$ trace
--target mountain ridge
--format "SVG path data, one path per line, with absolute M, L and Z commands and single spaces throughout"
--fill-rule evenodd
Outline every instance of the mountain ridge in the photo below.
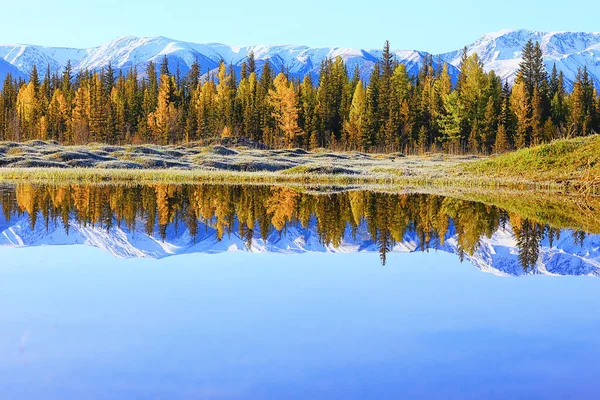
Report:
M 238 71 L 250 52 L 254 52 L 259 68 L 268 58 L 276 71 L 288 70 L 292 77 L 300 78 L 309 74 L 317 78 L 321 62 L 327 58 L 343 57 L 350 74 L 357 66 L 362 79 L 368 79 L 374 65 L 381 56 L 381 50 L 368 48 L 328 47 L 313 47 L 302 45 L 271 45 L 231 46 L 220 43 L 197 43 L 173 39 L 165 36 L 140 37 L 136 36 L 122 36 L 101 45 L 84 49 L 17 44 L 0 45 L 0 69 L 0 79 L 8 72 L 15 73 L 5 63 L 10 64 L 19 71 L 21 77 L 27 77 L 35 64 L 42 71 L 48 64 L 53 71 L 61 71 L 70 59 L 74 73 L 87 69 L 96 70 L 106 67 L 110 63 L 114 68 L 124 70 L 134 67 L 142 74 L 148 62 L 159 62 L 166 56 L 173 73 L 178 66 L 182 74 L 186 73 L 197 58 L 203 72 L 213 71 L 222 60 L 231 65 Z M 587 67 L 596 86 L 600 88 L 600 32 L 577 32 L 561 31 L 549 32 L 521 29 L 509 29 L 485 34 L 466 46 L 468 54 L 478 53 L 486 70 L 494 70 L 503 79 L 512 84 L 519 66 L 522 46 L 530 39 L 540 42 L 548 71 L 556 64 L 558 70 L 565 74 L 567 89 L 571 88 L 578 68 Z M 419 50 L 393 50 L 399 62 L 405 64 L 409 73 L 416 74 L 427 56 L 432 55 L 436 67 L 446 61 L 449 65 L 451 77 L 457 78 L 462 48 L 444 53 L 434 54 Z
M 175 71 L 178 65 L 182 74 L 187 73 L 193 62 L 197 59 L 203 72 L 211 71 L 217 68 L 221 60 L 239 69 L 252 50 L 259 66 L 268 59 L 276 71 L 289 70 L 292 76 L 301 77 L 308 74 L 316 76 L 321 63 L 325 58 L 335 58 L 339 56 L 343 58 L 350 71 L 358 64 L 363 79 L 367 78 L 373 66 L 381 56 L 381 50 L 338 47 L 310 47 L 302 45 L 274 45 L 230 46 L 219 43 L 196 43 L 174 40 L 164 36 L 145 37 L 129 36 L 122 36 L 102 45 L 85 49 L 62 48 L 16 44 L 0 45 L 0 57 L 20 70 L 26 76 L 36 64 L 39 70 L 47 64 L 54 73 L 63 69 L 69 59 L 74 73 L 87 69 L 92 70 L 103 68 L 109 64 L 118 69 L 127 70 L 132 67 L 137 67 L 139 73 L 143 73 L 146 64 L 151 61 L 159 64 L 166 55 L 171 69 Z M 406 65 L 409 72 L 416 73 L 428 53 L 412 50 L 395 50 L 398 60 Z M 458 71 L 452 70 L 451 74 L 456 75 Z

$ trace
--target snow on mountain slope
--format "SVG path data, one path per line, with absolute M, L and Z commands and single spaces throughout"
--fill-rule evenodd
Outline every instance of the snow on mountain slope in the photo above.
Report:
M 130 37 L 121 37 L 100 46 L 86 49 L 57 48 L 16 44 L 0 45 L 0 58 L 17 68 L 24 77 L 28 76 L 34 63 L 42 72 L 48 64 L 53 71 L 60 71 L 70 59 L 74 73 L 86 69 L 94 70 L 101 69 L 111 63 L 114 68 L 125 70 L 136 66 L 141 75 L 149 61 L 160 62 L 166 55 L 172 72 L 179 66 L 181 74 L 186 74 L 194 60 L 198 59 L 203 72 L 214 70 L 222 60 L 231 65 L 238 71 L 250 52 L 254 52 L 259 69 L 268 58 L 276 71 L 289 70 L 292 76 L 299 77 L 309 74 L 317 76 L 321 62 L 326 58 L 342 57 L 351 73 L 357 65 L 363 79 L 367 79 L 374 65 L 381 56 L 381 50 L 344 48 L 312 48 L 305 46 L 269 46 L 265 45 L 238 47 L 215 43 L 200 44 L 175 40 L 164 37 Z M 468 53 L 479 53 L 486 70 L 495 70 L 502 79 L 513 82 L 521 60 L 521 51 L 528 39 L 540 42 L 545 55 L 547 70 L 551 70 L 554 63 L 565 75 L 567 83 L 570 89 L 579 67 L 587 66 L 597 86 L 600 87 L 600 33 L 568 32 L 545 32 L 525 30 L 506 30 L 484 35 L 467 47 Z M 395 51 L 398 61 L 406 65 L 411 74 L 416 74 L 427 53 L 418 51 Z M 453 77 L 457 76 L 462 49 L 439 55 L 440 60 L 451 64 L 450 72 Z M 0 79 L 5 75 L 7 67 L 0 65 Z M 439 65 L 438 56 L 434 56 L 434 65 Z
M 14 66 L 27 76 L 35 64 L 42 72 L 48 64 L 53 71 L 61 71 L 70 59 L 74 73 L 85 69 L 94 70 L 100 69 L 111 63 L 114 68 L 125 70 L 136 66 L 141 75 L 149 61 L 160 63 L 165 55 L 168 60 L 170 69 L 174 72 L 178 66 L 182 74 L 187 73 L 193 62 L 197 59 L 203 72 L 214 70 L 222 60 L 239 70 L 251 51 L 254 52 L 259 68 L 268 59 L 276 71 L 288 70 L 292 76 L 302 77 L 308 74 L 317 75 L 322 61 L 327 58 L 341 57 L 346 62 L 350 73 L 358 66 L 363 79 L 367 79 L 374 65 L 381 56 L 381 50 L 372 50 L 345 48 L 310 48 L 306 46 L 268 46 L 264 45 L 241 47 L 236 47 L 215 43 L 199 44 L 175 40 L 164 37 L 136 37 L 131 36 L 118 38 L 98 47 L 83 49 L 52 48 L 39 46 L 14 44 L 0 45 L 0 57 Z M 398 61 L 405 64 L 410 73 L 416 74 L 427 53 L 415 51 L 395 51 Z M 450 73 L 455 77 L 458 70 L 451 68 Z
M 34 65 L 38 67 L 38 71 L 42 76 L 48 65 L 54 71 L 62 70 L 70 59 L 72 64 L 77 64 L 87 54 L 88 50 L 82 49 L 60 48 L 37 46 L 17 44 L 7 44 L 5 45 L 0 45 L 0 58 L 8 62 L 18 69 L 23 75 L 28 77 Z
M 466 47 L 468 54 L 478 53 L 486 70 L 493 70 L 504 80 L 513 83 L 522 58 L 522 49 L 529 39 L 539 42 L 543 51 L 547 70 L 551 71 L 555 63 L 558 70 L 564 73 L 568 87 L 570 88 L 576 76 L 578 68 L 587 67 L 597 87 L 600 87 L 600 33 L 568 32 L 545 32 L 526 30 L 505 30 L 487 34 Z M 461 59 L 462 49 L 440 55 L 443 60 L 458 67 Z
M 4 60 L 0 58 L 0 89 L 2 88 L 4 79 L 5 78 L 7 74 L 11 74 L 14 79 L 19 78 L 25 78 L 25 77 L 19 69 L 15 67 L 11 64 Z
M 233 251 L 289 253 L 322 252 L 334 253 L 345 252 L 378 252 L 378 245 L 371 240 L 369 231 L 365 224 L 359 226 L 354 238 L 348 229 L 339 247 L 323 244 L 319 239 L 316 220 L 312 219 L 307 228 L 292 226 L 282 233 L 273 230 L 265 240 L 256 234 L 249 248 L 245 239 L 237 235 L 237 229 L 233 229 L 233 233 L 218 240 L 216 231 L 212 227 L 200 226 L 195 241 L 187 230 L 177 231 L 172 227 L 168 228 L 166 238 L 163 242 L 157 235 L 148 235 L 116 226 L 109 231 L 101 227 L 82 226 L 72 220 L 68 235 L 60 223 L 50 221 L 47 230 L 43 223 L 38 223 L 32 231 L 29 217 L 24 215 L 9 221 L 0 216 L 0 246 L 19 247 L 50 245 L 86 245 L 101 248 L 118 257 L 130 258 L 137 257 L 162 258 L 179 254 L 202 253 L 217 253 Z M 498 231 L 490 238 L 482 238 L 479 246 L 472 256 L 465 255 L 465 259 L 482 271 L 502 276 L 519 276 L 531 274 L 600 276 L 600 235 L 588 235 L 581 245 L 575 245 L 569 231 L 562 232 L 561 239 L 550 246 L 546 239 L 541 243 L 539 260 L 532 270 L 525 271 L 519 262 L 518 249 L 510 227 Z M 406 233 L 403 242 L 395 245 L 391 251 L 409 253 L 421 250 L 420 242 L 414 233 Z M 453 254 L 460 254 L 455 230 L 451 226 L 446 241 L 437 250 Z

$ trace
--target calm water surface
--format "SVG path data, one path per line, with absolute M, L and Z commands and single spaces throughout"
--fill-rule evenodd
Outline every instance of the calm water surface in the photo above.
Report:
M 600 394 L 600 279 L 600 247 L 594 201 L 561 204 L 477 201 L 432 195 L 300 190 L 271 187 L 211 186 L 49 186 L 19 185 L 0 189 L 0 390 L 2 399 L 356 399 L 360 398 L 497 399 L 597 398 Z

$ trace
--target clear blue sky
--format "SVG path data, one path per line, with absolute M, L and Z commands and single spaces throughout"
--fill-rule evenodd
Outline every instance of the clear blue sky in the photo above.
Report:
M 523 0 L 506 0 L 488 3 L 479 0 L 429 1 L 367 0 L 363 1 L 333 0 L 308 0 L 289 2 L 278 0 L 237 0 L 215 1 L 185 0 L 103 0 L 90 2 L 70 0 L 24 0 L 3 2 L 0 29 L 0 43 L 15 42 L 59 46 L 87 47 L 99 45 L 116 37 L 125 35 L 148 36 L 162 35 L 176 39 L 197 42 L 219 42 L 232 45 L 267 44 L 305 44 L 310 46 L 379 47 L 389 38 L 394 49 L 416 49 L 437 53 L 456 49 L 471 42 L 484 33 L 507 28 L 523 28 L 544 30 L 598 31 L 599 0 L 581 0 L 575 3 L 553 0 L 538 2 Z

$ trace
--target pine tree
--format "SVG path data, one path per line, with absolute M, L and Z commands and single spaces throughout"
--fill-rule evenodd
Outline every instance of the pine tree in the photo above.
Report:
M 550 115 L 556 126 L 563 126 L 566 122 L 566 116 L 568 112 L 566 102 L 566 98 L 567 96 L 564 85 L 564 76 L 562 70 L 556 79 L 556 83 L 551 85 L 551 89 L 553 94 L 551 98 L 550 110 Z
M 232 82 L 233 76 L 227 73 L 227 69 L 225 63 L 221 62 L 217 76 L 218 82 L 217 89 L 216 104 L 218 112 L 218 116 L 220 120 L 218 128 L 220 132 L 226 131 L 228 137 L 233 133 L 234 127 L 234 116 L 233 112 L 234 108 L 234 104 L 233 104 L 235 93 Z
M 40 81 L 37 69 L 37 66 L 34 64 L 31 71 L 30 75 L 29 80 L 33 85 L 33 89 L 36 95 L 39 93 L 40 87 Z
M 257 93 L 257 104 L 256 108 L 259 122 L 261 140 L 264 141 L 267 136 L 269 136 L 274 129 L 274 122 L 272 116 L 272 110 L 268 98 L 269 90 L 274 89 L 273 84 L 273 78 L 271 65 L 269 59 L 265 59 L 259 82 Z
M 534 88 L 541 89 L 547 78 L 547 74 L 543 58 L 543 53 L 539 44 L 539 42 L 534 42 L 530 39 L 525 45 L 522 52 L 522 60 L 520 64 L 518 74 L 523 83 L 530 99 L 534 96 Z
M 483 152 L 488 153 L 491 151 L 493 146 L 494 146 L 496 133 L 498 128 L 498 117 L 497 108 L 494 99 L 490 96 L 487 103 L 486 108 L 485 114 L 483 134 L 482 141 L 482 148 Z
M 365 130 L 365 135 L 362 141 L 362 147 L 368 150 L 369 149 L 376 146 L 376 133 L 380 131 L 381 122 L 379 118 L 379 102 L 380 98 L 379 94 L 380 88 L 380 68 L 378 63 L 374 67 L 370 77 L 370 81 L 367 87 L 366 94 L 366 107 Z
M 582 69 L 579 69 L 573 86 L 573 90 L 569 97 L 571 115 L 570 115 L 572 131 L 577 135 L 588 135 L 593 131 L 596 126 L 596 96 L 593 82 L 589 75 L 586 66 Z
M 163 55 L 163 56 L 160 67 L 160 74 L 161 78 L 164 76 L 170 77 L 171 75 L 169 70 L 168 59 L 166 55 Z
M 398 137 L 394 140 L 398 143 L 398 147 L 404 151 L 409 147 L 409 142 L 412 141 L 412 133 L 415 122 L 415 112 L 409 105 L 413 91 L 413 84 L 404 64 L 399 64 L 395 69 L 392 78 L 392 103 L 393 113 L 392 115 L 395 119 L 396 128 Z M 439 90 L 445 91 L 446 87 Z M 444 85 L 443 81 L 440 85 Z
M 21 129 L 24 134 L 22 139 L 32 139 L 36 138 L 37 115 L 36 116 L 38 105 L 35 89 L 35 84 L 33 80 L 29 80 L 31 81 L 26 85 L 21 86 L 17 96 L 16 108 L 18 113 Z
M 305 142 L 304 145 L 310 148 L 314 148 L 318 147 L 317 140 L 317 133 L 319 128 L 319 124 L 317 111 L 317 91 L 314 86 L 312 78 L 310 74 L 307 74 L 299 88 L 300 106 L 299 124 L 305 134 L 304 138 Z
M 257 71 L 255 57 L 253 50 L 248 53 L 247 59 L 248 71 L 249 74 L 256 73 L 257 73 Z M 267 62 L 268 64 L 268 59 Z
M 479 128 L 479 124 L 477 120 L 475 120 L 472 125 L 472 127 L 471 131 L 469 135 L 468 143 L 469 149 L 471 153 L 476 154 L 480 152 L 481 142 L 481 133 Z
M 518 149 L 525 147 L 529 144 L 530 134 L 530 127 L 531 105 L 527 93 L 525 84 L 518 75 L 516 82 L 513 86 L 510 99 L 511 111 L 515 115 L 516 125 L 515 147 Z
M 540 94 L 540 90 L 536 87 L 533 94 L 532 101 L 531 128 L 531 141 L 533 145 L 538 145 L 544 141 L 543 126 L 543 110 L 542 95 Z
M 427 132 L 425 126 L 421 126 L 418 137 L 418 144 L 419 154 L 423 154 L 427 152 L 429 148 L 429 143 Z
M 499 124 L 495 139 L 494 150 L 495 152 L 500 154 L 506 152 L 510 150 L 510 144 L 505 126 L 503 124 Z
M 274 81 L 275 89 L 269 91 L 269 99 L 273 112 L 273 117 L 277 124 L 279 132 L 279 138 L 282 139 L 280 146 L 293 147 L 298 139 L 302 132 L 298 124 L 298 110 L 296 94 L 293 85 L 289 82 L 284 73 L 280 73 Z
M 254 140 L 260 141 L 260 125 L 258 117 L 257 101 L 258 89 L 258 83 L 255 72 L 253 72 L 247 77 L 242 79 L 240 82 L 237 93 L 237 101 L 241 107 L 241 111 L 243 124 L 242 130 L 244 136 L 249 137 Z
M 443 136 L 442 139 L 445 145 L 446 150 L 452 153 L 457 153 L 462 151 L 461 144 L 463 137 L 462 131 L 463 121 L 463 113 L 462 104 L 460 101 L 458 91 L 454 91 L 443 99 L 444 113 L 439 122 Z
M 353 149 L 362 149 L 363 138 L 366 136 L 365 129 L 366 103 L 366 92 L 361 81 L 358 82 L 354 93 L 352 103 L 348 120 L 344 123 L 344 128 L 349 146 Z
M 70 60 L 67 60 L 67 63 L 64 70 L 63 70 L 61 82 L 61 89 L 65 97 L 65 100 L 70 108 L 74 98 L 72 83 L 73 76 L 72 75 L 72 68 Z

